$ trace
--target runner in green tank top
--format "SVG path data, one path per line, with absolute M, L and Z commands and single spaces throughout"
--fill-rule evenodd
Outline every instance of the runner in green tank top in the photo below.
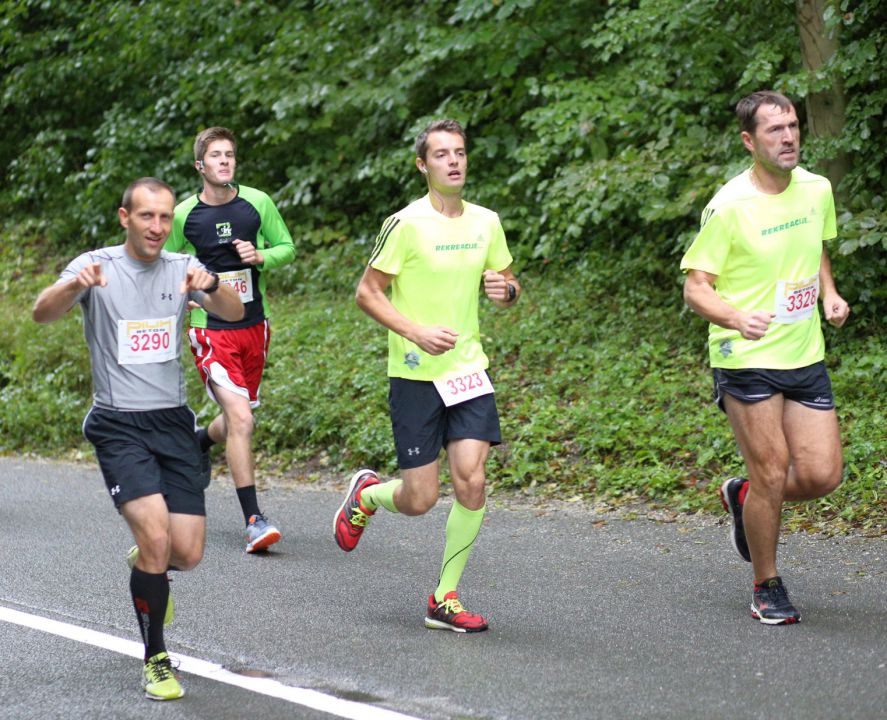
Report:
M 753 157 L 753 167 L 728 182 L 706 207 L 700 232 L 680 265 L 687 274 L 683 293 L 688 306 L 710 322 L 709 347 L 718 404 L 725 410 L 747 467 L 748 478 L 728 478 L 720 487 L 722 503 L 733 516 L 733 544 L 742 557 L 752 563 L 754 576 L 752 616 L 766 624 L 791 624 L 801 619 L 777 573 L 776 550 L 783 502 L 813 499 L 829 494 L 841 482 L 842 451 L 830 382 L 823 362 L 824 342 L 816 300 L 821 300 L 826 321 L 840 328 L 848 317 L 849 306 L 837 293 L 824 243 L 837 235 L 830 181 L 798 167 L 800 139 L 798 118 L 790 99 L 768 90 L 747 96 L 737 106 L 742 141 Z
M 359 470 L 352 478 L 345 498 L 333 521 L 337 544 L 345 551 L 354 550 L 370 517 L 380 508 L 412 516 L 425 514 L 436 504 L 439 493 L 439 451 L 446 449 L 455 498 L 447 522 L 444 556 L 437 587 L 427 600 L 425 627 L 475 633 L 487 629 L 487 619 L 462 607 L 457 587 L 485 513 L 485 464 L 490 446 L 501 441 L 497 411 L 478 324 L 478 298 L 481 285 L 487 298 L 500 308 L 513 307 L 520 295 L 520 286 L 510 267 L 512 261 L 497 214 L 461 199 L 467 168 L 465 133 L 457 121 L 443 120 L 432 123 L 416 138 L 416 166 L 427 181 L 428 193 L 385 221 L 355 296 L 360 309 L 389 330 L 389 401 L 396 450 L 402 478 L 382 483 L 373 470 Z

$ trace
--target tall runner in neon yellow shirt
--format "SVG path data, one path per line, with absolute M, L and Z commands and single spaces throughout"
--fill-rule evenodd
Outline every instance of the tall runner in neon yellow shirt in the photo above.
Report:
M 825 319 L 838 328 L 848 319 L 849 307 L 836 290 L 824 242 L 836 236 L 834 204 L 829 180 L 798 167 L 800 144 L 799 122 L 791 100 L 780 94 L 762 90 L 742 99 L 737 106 L 742 141 L 753 157 L 753 166 L 723 186 L 704 210 L 700 232 L 682 260 L 681 267 L 687 274 L 683 293 L 688 306 L 710 322 L 709 355 L 714 374 L 716 400 L 727 415 L 747 467 L 748 478 L 728 478 L 720 488 L 721 501 L 733 517 L 732 543 L 742 557 L 752 563 L 754 575 L 752 616 L 765 624 L 790 624 L 801 620 L 777 572 L 776 553 L 783 501 L 807 500 L 827 495 L 837 487 L 842 477 L 842 451 L 831 385 L 824 363 L 824 342 L 817 302 L 821 300 Z
M 432 122 L 416 140 L 416 165 L 427 181 L 428 193 L 385 221 L 355 296 L 358 306 L 389 331 L 389 403 L 396 450 L 402 478 L 382 483 L 373 470 L 359 470 L 352 478 L 348 492 L 334 519 L 335 540 L 344 551 L 354 550 L 368 521 L 378 508 L 413 516 L 425 514 L 436 504 L 439 493 L 439 452 L 446 449 L 455 498 L 447 521 L 444 557 L 438 585 L 427 601 L 425 627 L 463 632 L 486 631 L 487 619 L 462 607 L 456 588 L 482 523 L 485 510 L 485 464 L 490 446 L 501 441 L 498 415 L 478 325 L 479 287 L 498 308 L 513 307 L 520 295 L 520 286 L 511 269 L 512 261 L 497 214 L 461 199 L 467 171 L 466 137 L 463 128 L 453 119 Z M 391 299 L 385 294 L 390 285 Z

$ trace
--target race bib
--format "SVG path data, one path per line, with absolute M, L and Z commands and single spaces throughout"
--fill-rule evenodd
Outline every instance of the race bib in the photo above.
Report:
M 819 293 L 819 278 L 817 274 L 809 278 L 798 281 L 778 281 L 776 291 L 775 323 L 789 324 L 812 318 L 816 305 Z
M 483 369 L 476 372 L 471 372 L 453 376 L 433 382 L 445 405 L 449 407 L 486 394 L 492 394 L 494 390 L 487 374 Z
M 253 293 L 252 274 L 249 269 L 241 269 L 241 270 L 219 273 L 220 282 L 232 287 L 238 294 L 242 302 L 246 303 L 253 300 Z
M 177 317 L 171 316 L 166 318 L 138 320 L 118 320 L 118 363 L 122 365 L 156 363 L 165 362 L 176 358 L 175 323 Z

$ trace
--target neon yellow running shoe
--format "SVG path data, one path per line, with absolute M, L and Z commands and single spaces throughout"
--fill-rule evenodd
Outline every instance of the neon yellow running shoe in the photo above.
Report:
M 171 700 L 181 698 L 184 694 L 184 690 L 175 676 L 170 658 L 167 652 L 161 652 L 148 659 L 144 666 L 143 673 L 143 687 L 147 698 L 160 701 Z
M 174 606 L 172 593 L 170 589 L 164 619 L 164 626 L 169 626 L 172 622 L 174 618 Z M 139 549 L 137 545 L 133 545 L 126 554 L 126 560 L 131 570 L 135 565 L 139 556 Z M 170 583 L 171 579 L 167 572 L 167 578 Z

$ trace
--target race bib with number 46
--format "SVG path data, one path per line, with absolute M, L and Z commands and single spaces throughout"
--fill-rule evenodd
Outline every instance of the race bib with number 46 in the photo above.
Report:
M 118 320 L 118 363 L 122 365 L 166 362 L 176 358 L 175 315 L 165 318 L 137 320 Z
M 252 275 L 249 269 L 243 269 L 235 271 L 231 271 L 219 273 L 219 281 L 233 288 L 238 294 L 243 303 L 251 302 L 253 299 L 253 292 Z
M 487 374 L 483 369 L 478 371 L 466 373 L 453 376 L 433 382 L 445 405 L 449 407 L 486 394 L 492 394 L 494 390 Z

